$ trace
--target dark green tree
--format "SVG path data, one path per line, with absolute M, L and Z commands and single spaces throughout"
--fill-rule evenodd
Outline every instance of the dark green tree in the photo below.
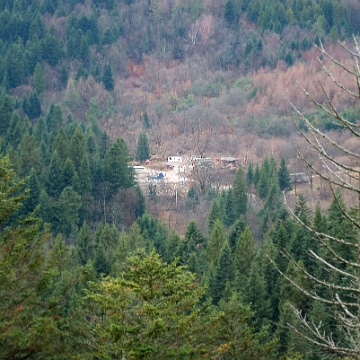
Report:
M 281 191 L 288 191 L 292 190 L 292 187 L 289 172 L 287 168 L 285 159 L 286 158 L 282 157 L 280 162 L 280 166 L 278 171 L 279 185 Z
M 235 272 L 234 271 L 234 266 L 233 259 L 229 245 L 226 240 L 221 249 L 219 256 L 218 261 L 215 268 L 214 277 L 210 284 L 210 289 L 212 300 L 215 305 L 219 302 L 222 297 L 224 292 L 227 285 L 232 283 L 234 279 Z
M 129 159 L 128 154 L 128 150 L 125 141 L 122 139 L 118 138 L 112 145 L 106 154 L 104 164 L 105 180 L 110 183 L 112 192 L 114 193 L 120 188 L 127 188 L 131 187 L 133 183 L 131 171 L 127 164 Z
M 73 134 L 70 141 L 69 151 L 69 155 L 73 163 L 76 171 L 79 175 L 81 164 L 87 152 L 86 140 L 84 134 L 81 129 L 80 126 L 77 126 L 76 129 Z
M 64 181 L 62 168 L 60 159 L 56 150 L 55 150 L 52 155 L 50 164 L 48 177 L 47 182 L 47 191 L 49 195 L 56 198 L 57 199 L 60 195 L 62 191 L 64 188 Z
M 240 167 L 239 167 L 235 174 L 235 177 L 233 182 L 234 204 L 236 217 L 239 217 L 241 215 L 245 215 L 247 210 L 247 202 L 248 204 L 247 193 L 248 189 L 247 188 L 247 181 L 245 171 Z
M 141 132 L 139 136 L 136 153 L 135 159 L 138 161 L 142 162 L 148 159 L 150 159 L 150 149 L 147 136 L 145 132 Z
M 22 202 L 27 196 L 23 189 L 25 183 L 15 181 L 15 175 L 11 168 L 8 158 L 1 158 L 0 163 L 0 196 L 1 200 L 0 215 L 1 230 L 0 235 L 0 280 L 1 284 L 0 299 L 0 353 L 3 358 L 10 359 L 41 358 L 55 358 L 59 354 L 67 354 L 74 343 L 70 335 L 70 322 L 63 311 L 68 295 L 75 284 L 74 278 L 62 266 L 63 258 L 57 250 L 57 242 L 53 251 L 49 250 L 51 236 L 46 226 L 44 229 L 42 222 L 32 214 L 23 219 L 13 217 L 20 208 Z
M 222 217 L 221 210 L 219 203 L 217 200 L 214 200 L 211 207 L 208 217 L 208 230 L 209 234 L 211 234 L 214 228 L 215 222 L 218 220 L 222 221 Z
M 113 76 L 110 64 L 106 63 L 104 69 L 102 79 L 102 81 L 106 90 L 109 91 L 115 90 L 114 89 L 114 83 Z
M 32 80 L 32 84 L 34 87 L 37 94 L 40 94 L 45 91 L 46 85 L 45 79 L 45 75 L 40 63 L 37 63 L 34 71 Z
M 94 239 L 90 228 L 86 221 L 84 221 L 82 226 L 80 229 L 76 239 L 76 245 L 75 249 L 78 263 L 82 265 L 85 265 L 89 260 L 93 260 L 94 258 Z

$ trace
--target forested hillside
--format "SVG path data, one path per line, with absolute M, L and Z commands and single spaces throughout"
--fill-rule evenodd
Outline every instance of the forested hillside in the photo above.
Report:
M 360 3 L 354 0 L 253 0 L 202 1 L 116 0 L 0 0 L 0 320 L 0 359 L 296 359 L 359 358 L 358 247 L 358 208 L 352 190 L 358 195 L 358 158 L 359 72 L 354 63 L 359 51 L 347 52 L 343 45 L 354 48 L 353 37 L 360 32 Z M 198 166 L 181 194 L 177 184 L 165 196 L 154 183 L 140 186 L 133 165 L 152 159 L 165 162 L 167 156 L 175 154 L 190 158 L 235 157 L 238 167 L 224 173 L 214 166 Z M 304 187 L 294 182 L 289 173 L 306 173 L 310 181 Z M 315 330 L 307 325 L 306 318 L 321 326 Z M 284 197 L 290 200 L 291 212 L 284 203 Z M 310 93 L 303 94 L 296 81 Z

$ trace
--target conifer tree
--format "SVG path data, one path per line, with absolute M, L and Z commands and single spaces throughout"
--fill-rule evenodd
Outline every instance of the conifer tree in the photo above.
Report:
M 235 177 L 233 183 L 234 202 L 235 208 L 235 213 L 237 218 L 241 215 L 245 215 L 247 210 L 248 203 L 247 194 L 248 189 L 247 188 L 247 183 L 245 171 L 240 167 L 239 167 L 235 174 Z
M 109 91 L 110 91 L 114 90 L 114 83 L 113 76 L 110 64 L 108 63 L 106 63 L 104 69 L 102 79 L 102 81 L 106 90 Z
M 86 221 L 84 221 L 82 226 L 80 229 L 76 239 L 76 252 L 77 260 L 80 265 L 86 265 L 89 260 L 93 260 L 94 256 L 94 239 L 89 226 Z
M 214 354 L 216 358 L 227 360 L 249 360 L 251 359 L 266 360 L 274 358 L 273 350 L 277 341 L 267 341 L 268 331 L 267 327 L 262 328 L 259 332 L 255 330 L 256 313 L 251 310 L 249 306 L 243 305 L 238 295 L 234 292 L 228 301 L 221 300 L 219 304 L 219 311 L 214 317 L 211 329 L 214 329 L 214 335 L 211 346 L 215 345 Z
M 81 199 L 79 195 L 71 186 L 66 186 L 62 191 L 59 197 L 58 204 L 57 203 L 59 212 L 57 219 L 59 223 L 58 228 L 59 231 L 66 236 L 74 235 L 77 233 L 79 221 L 79 212 L 81 205 Z
M 250 226 L 246 226 L 245 230 L 238 239 L 236 247 L 235 260 L 235 268 L 241 276 L 247 278 L 249 274 L 252 262 L 254 258 L 255 254 L 255 247 L 254 242 L 253 235 L 249 227 Z
M 208 230 L 209 234 L 211 234 L 214 228 L 214 226 L 216 221 L 219 220 L 221 221 L 222 219 L 221 209 L 218 201 L 216 199 L 212 204 L 208 217 Z
M 2 95 L 0 102 L 0 135 L 5 135 L 9 126 L 11 117 L 13 110 L 13 102 L 11 96 L 7 94 L 3 96 Z
M 116 192 L 120 188 L 127 188 L 131 187 L 133 182 L 130 169 L 129 169 L 127 164 L 128 160 L 128 150 L 124 140 L 118 138 L 112 145 L 106 154 L 105 159 L 104 167 L 105 173 L 105 177 L 106 181 L 110 183 L 112 192 Z
M 83 159 L 87 152 L 87 149 L 85 137 L 80 127 L 81 126 L 77 126 L 75 131 L 72 136 L 70 142 L 69 151 L 69 155 L 74 164 L 75 170 L 78 174 L 80 171 L 81 164 L 83 160 Z
M 59 197 L 64 187 L 63 174 L 61 166 L 61 164 L 57 151 L 55 150 L 51 158 L 47 183 L 47 191 L 49 195 L 54 197 L 57 198 Z
M 135 159 L 138 161 L 142 162 L 148 159 L 150 159 L 150 149 L 147 136 L 145 132 L 141 132 L 139 136 L 138 142 Z
M 39 173 L 40 167 L 40 155 L 38 147 L 34 136 L 26 133 L 21 140 L 19 147 L 20 163 L 21 171 L 20 176 L 24 176 L 29 174 L 31 167 Z
M 216 305 L 221 299 L 227 284 L 231 284 L 233 282 L 235 273 L 234 270 L 234 266 L 233 259 L 229 245 L 227 241 L 225 241 L 220 251 L 219 256 L 217 263 L 215 267 L 214 278 L 211 283 L 211 287 L 210 289 L 213 303 Z
M 233 189 L 232 188 L 228 188 L 230 189 L 226 192 L 225 214 L 224 224 L 227 226 L 230 226 L 235 222 L 236 218 Z
M 207 256 L 208 262 L 215 264 L 216 264 L 222 248 L 224 243 L 225 243 L 226 239 L 220 219 L 217 219 L 214 225 L 214 227 L 209 240 L 206 251 L 207 251 Z
M 287 168 L 285 159 L 286 158 L 282 157 L 280 162 L 280 166 L 278 171 L 279 185 L 281 191 L 288 191 L 292 190 L 292 187 L 289 172 Z
M 242 234 L 246 227 L 246 222 L 243 216 L 240 216 L 235 222 L 233 226 L 230 229 L 228 237 L 229 244 L 233 254 L 235 252 L 237 245 L 238 240 Z
M 69 158 L 67 158 L 62 168 L 62 176 L 64 187 L 71 186 L 73 186 L 74 182 L 75 173 L 75 169 L 72 160 Z
M 46 85 L 45 79 L 45 75 L 40 63 L 37 63 L 34 71 L 32 80 L 32 84 L 34 87 L 37 94 L 40 94 L 45 91 Z
M 16 182 L 14 173 L 11 168 L 8 158 L 0 158 L 0 196 L 1 200 L 0 215 L 1 230 L 0 235 L 0 280 L 1 284 L 0 299 L 0 353 L 3 358 L 11 359 L 40 358 L 50 358 L 67 352 L 66 347 L 72 345 L 72 340 L 66 327 L 69 331 L 69 323 L 63 312 L 63 307 L 70 291 L 76 282 L 71 275 L 67 279 L 68 273 L 59 271 L 61 264 L 63 260 L 56 248 L 52 251 L 47 250 L 50 242 L 50 234 L 47 227 L 43 228 L 42 222 L 32 214 L 23 219 L 13 217 L 20 208 L 22 202 L 27 196 L 23 189 L 24 182 Z

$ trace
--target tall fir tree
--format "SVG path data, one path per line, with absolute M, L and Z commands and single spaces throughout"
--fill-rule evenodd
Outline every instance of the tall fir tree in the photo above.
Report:
M 235 177 L 233 183 L 234 202 L 235 208 L 235 213 L 237 218 L 241 215 L 245 215 L 247 210 L 248 203 L 247 192 L 248 191 L 247 187 L 247 183 L 245 171 L 240 167 L 239 167 L 235 174 Z
M 289 172 L 287 167 L 286 162 L 284 157 L 282 157 L 280 162 L 280 166 L 278 172 L 279 186 L 281 191 L 288 191 L 292 190 L 292 187 Z
M 45 76 L 44 72 L 40 64 L 41 63 L 37 63 L 33 73 L 32 84 L 34 87 L 37 94 L 40 94 L 44 92 L 46 87 Z
M 148 159 L 150 159 L 150 149 L 147 136 L 145 132 L 141 132 L 139 136 L 136 153 L 135 159 L 138 161 L 143 162 Z
M 109 91 L 110 91 L 114 90 L 114 83 L 113 76 L 110 64 L 108 63 L 106 63 L 104 69 L 102 79 L 102 81 L 106 90 Z

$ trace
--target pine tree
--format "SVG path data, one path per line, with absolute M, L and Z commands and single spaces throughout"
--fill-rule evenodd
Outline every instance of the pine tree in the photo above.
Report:
M 220 206 L 218 201 L 216 199 L 212 204 L 208 217 L 208 230 L 209 234 L 211 234 L 214 228 L 214 226 L 217 220 L 220 220 L 221 222 L 222 216 Z
M 51 237 L 47 227 L 43 228 L 43 223 L 32 214 L 23 219 L 13 217 L 20 208 L 22 201 L 27 197 L 23 189 L 24 182 L 16 182 L 14 173 L 11 168 L 8 158 L 1 158 L 0 163 L 0 196 L 1 200 L 0 215 L 1 230 L 0 235 L 0 280 L 1 284 L 0 301 L 0 350 L 1 356 L 8 359 L 41 358 L 50 358 L 60 354 L 67 353 L 74 343 L 69 335 L 70 324 L 63 311 L 63 307 L 71 290 L 76 283 L 67 271 L 59 271 L 62 260 L 55 244 L 54 252 L 48 250 Z
M 231 284 L 234 279 L 234 266 L 233 259 L 229 245 L 227 241 L 225 241 L 220 251 L 218 261 L 215 268 L 214 279 L 211 285 L 211 289 L 212 300 L 215 305 L 220 301 L 224 292 L 227 283 Z
M 225 215 L 225 219 L 224 223 L 226 226 L 230 226 L 235 222 L 236 218 L 235 210 L 234 197 L 233 190 L 234 189 L 230 188 L 229 189 L 226 193 Z
M 57 151 L 59 157 L 62 164 L 65 162 L 69 155 L 69 143 L 65 132 L 63 128 L 61 127 L 57 133 L 52 145 L 52 147 L 53 151 Z
M 132 179 L 131 172 L 127 165 L 128 159 L 128 152 L 127 147 L 124 140 L 118 138 L 112 145 L 106 154 L 105 159 L 104 167 L 105 173 L 105 180 L 111 184 L 111 189 L 114 194 L 119 188 L 127 188 L 131 187 L 133 182 Z
M 248 189 L 247 188 L 247 184 L 246 175 L 243 169 L 241 167 L 236 171 L 235 176 L 233 183 L 234 202 L 235 208 L 235 212 L 237 218 L 241 215 L 245 215 L 247 210 L 247 193 Z
M 86 308 L 89 314 L 100 314 L 109 311 L 114 315 L 105 317 L 102 322 L 97 315 L 89 317 L 92 326 L 89 332 L 91 343 L 96 343 L 97 355 L 101 358 L 113 357 L 118 358 L 124 357 L 145 358 L 149 360 L 175 358 L 200 358 L 204 341 L 203 323 L 197 305 L 204 293 L 204 289 L 197 284 L 194 275 L 173 263 L 169 264 L 162 261 L 159 255 L 152 252 L 148 255 L 143 252 L 139 252 L 129 258 L 126 268 L 117 279 L 111 277 L 104 279 L 88 293 Z
M 61 193 L 64 188 L 63 173 L 62 171 L 60 159 L 56 150 L 55 150 L 52 155 L 50 165 L 47 183 L 47 191 L 50 196 L 57 198 L 59 197 Z
M 139 136 L 138 142 L 135 159 L 138 161 L 142 162 L 148 159 L 150 159 L 150 149 L 147 136 L 145 132 L 141 132 Z
M 71 186 L 73 186 L 75 174 L 75 168 L 71 159 L 69 158 L 67 158 L 62 168 L 62 176 L 64 187 Z
M 58 229 L 60 232 L 66 236 L 75 235 L 78 229 L 79 220 L 79 212 L 81 205 L 81 199 L 77 192 L 70 186 L 63 189 L 59 197 L 58 204 L 59 213 L 58 214 L 58 219 L 59 224 Z
M 0 136 L 5 135 L 9 126 L 12 113 L 14 108 L 13 107 L 13 102 L 11 96 L 7 94 L 3 96 L 2 95 L 0 102 Z
M 260 266 L 260 259 L 255 258 L 250 269 L 249 276 L 244 287 L 245 288 L 240 289 L 242 299 L 244 304 L 249 304 L 252 310 L 256 313 L 256 317 L 258 321 L 256 327 L 258 330 L 265 326 L 269 325 L 272 318 L 272 309 L 270 299 L 268 294 L 266 290 L 266 284 L 265 280 L 264 275 Z
M 235 267 L 239 274 L 245 278 L 247 278 L 249 274 L 252 262 L 255 256 L 255 247 L 254 242 L 253 235 L 248 225 L 244 231 L 239 238 L 236 246 L 235 261 Z
M 61 84 L 65 87 L 67 84 L 68 78 L 68 74 L 65 64 L 63 64 L 61 68 L 60 77 Z
M 220 220 L 219 219 L 215 221 L 214 227 L 212 233 L 211 233 L 207 248 L 207 256 L 208 262 L 212 262 L 210 263 L 216 264 L 221 250 L 224 243 L 225 243 L 226 239 L 223 229 L 223 227 Z
M 39 172 L 40 168 L 40 155 L 38 147 L 34 136 L 26 133 L 21 140 L 19 147 L 19 151 L 21 171 L 20 174 L 22 176 L 28 175 L 31 169 L 32 168 Z
M 96 248 L 94 262 L 94 266 L 96 271 L 99 276 L 102 274 L 105 276 L 110 274 L 111 268 L 111 266 L 108 260 L 105 252 L 104 245 L 100 242 L 97 246 Z
M 91 177 L 89 165 L 88 156 L 84 156 L 81 163 L 79 171 L 79 194 L 81 195 L 90 194 L 92 190 L 91 185 L 92 187 L 91 181 Z
M 286 158 L 282 157 L 280 162 L 280 166 L 278 171 L 279 185 L 281 191 L 288 191 L 292 190 L 292 187 L 289 172 L 286 165 L 285 159 Z
M 86 221 L 84 221 L 82 227 L 81 227 L 77 236 L 76 243 L 76 253 L 77 259 L 79 264 L 84 265 L 90 260 L 93 260 L 94 254 L 94 239 L 89 226 Z
M 246 222 L 243 216 L 240 216 L 231 228 L 229 232 L 228 239 L 230 247 L 231 247 L 232 253 L 236 253 L 235 252 L 237 245 L 238 240 L 244 231 L 246 227 Z
M 109 91 L 115 90 L 114 89 L 114 82 L 111 68 L 110 64 L 106 63 L 104 69 L 103 75 L 102 77 L 102 81 L 106 90 Z
M 247 172 L 246 177 L 247 175 L 247 182 L 248 186 L 252 185 L 254 182 L 254 167 L 253 163 L 250 162 L 248 166 Z
M 228 300 L 221 300 L 219 304 L 219 312 L 214 315 L 214 320 L 211 325 L 211 327 L 207 332 L 211 339 L 209 348 L 214 347 L 214 352 L 211 357 L 218 359 L 231 360 L 248 360 L 252 359 L 263 360 L 274 359 L 272 351 L 277 341 L 267 341 L 268 331 L 267 327 L 262 328 L 259 332 L 255 330 L 256 316 L 255 312 L 251 311 L 250 307 L 242 304 L 241 300 L 237 294 L 233 292 Z
M 37 94 L 40 94 L 45 91 L 46 85 L 45 79 L 45 75 L 40 63 L 37 63 L 34 71 L 32 80 L 32 84 L 34 87 Z
M 81 164 L 82 162 L 84 157 L 87 153 L 87 149 L 85 137 L 80 127 L 81 126 L 77 126 L 75 131 L 72 136 L 70 142 L 69 151 L 69 155 L 71 159 L 73 162 L 75 169 L 75 170 L 79 175 Z

